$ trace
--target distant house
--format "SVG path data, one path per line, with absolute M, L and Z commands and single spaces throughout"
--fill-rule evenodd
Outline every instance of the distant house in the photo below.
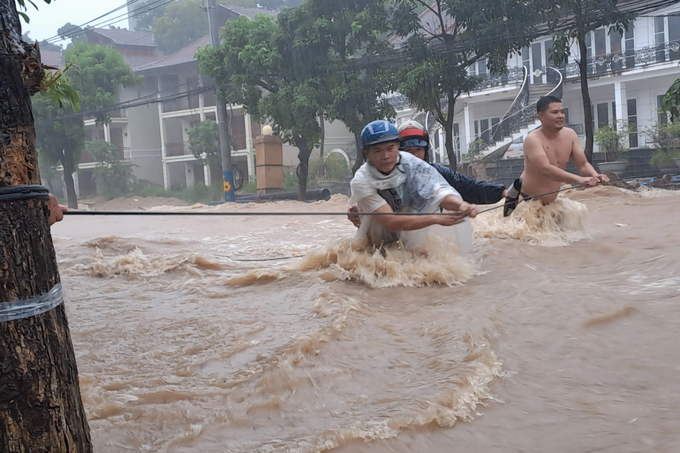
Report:
M 213 80 L 199 74 L 198 63 L 195 56 L 199 48 L 210 44 L 210 36 L 205 36 L 175 52 L 155 61 L 135 68 L 136 73 L 144 76 L 147 85 L 154 88 L 162 102 L 154 105 L 155 116 L 142 118 L 144 125 L 139 124 L 144 133 L 156 135 L 161 152 L 162 184 L 167 188 L 182 186 L 191 186 L 197 183 L 210 184 L 215 177 L 222 177 L 217 174 L 211 175 L 210 168 L 202 163 L 190 152 L 188 134 L 190 128 L 207 119 L 216 120 L 216 111 Z M 245 177 L 254 176 L 255 170 L 253 138 L 260 134 L 260 124 L 252 120 L 240 105 L 229 105 L 231 124 L 233 162 L 240 167 Z M 251 18 L 258 14 L 276 15 L 275 12 L 254 8 L 220 6 L 218 10 L 219 23 L 223 25 L 228 20 L 243 16 Z M 131 154 L 135 155 L 134 147 Z
M 86 39 L 88 43 L 113 47 L 121 53 L 128 64 L 134 69 L 140 66 L 157 60 L 163 57 L 163 53 L 158 50 L 154 41 L 153 33 L 149 32 L 133 31 L 122 29 L 104 29 L 94 28 L 85 30 Z
M 151 33 L 116 29 L 87 29 L 86 34 L 87 42 L 113 47 L 120 52 L 136 74 L 144 77 L 142 86 L 119 88 L 118 96 L 120 103 L 136 105 L 109 112 L 110 124 L 96 125 L 93 117 L 85 120 L 86 140 L 104 140 L 118 147 L 121 158 L 134 164 L 135 177 L 163 186 L 167 189 L 191 186 L 197 183 L 210 184 L 215 177 L 221 178 L 221 174 L 211 174 L 210 168 L 194 156 L 189 149 L 188 130 L 205 119 L 216 120 L 214 81 L 199 74 L 196 53 L 199 48 L 210 44 L 210 36 L 205 36 L 170 55 L 164 55 L 157 49 Z M 244 178 L 255 177 L 255 152 L 252 140 L 260 134 L 261 125 L 247 114 L 241 105 L 228 105 L 231 122 L 233 162 L 240 168 Z M 349 154 L 356 154 L 354 137 L 340 121 L 325 124 L 325 146 L 328 151 L 341 150 Z M 77 172 L 74 176 L 77 194 L 82 197 L 96 194 L 96 187 L 91 171 L 96 165 L 91 156 L 84 152 Z M 262 9 L 221 5 L 218 10 L 219 23 L 223 25 L 229 20 L 244 16 L 252 19 L 259 14 L 274 15 L 278 13 Z M 297 149 L 284 144 L 284 165 L 294 168 L 297 164 Z

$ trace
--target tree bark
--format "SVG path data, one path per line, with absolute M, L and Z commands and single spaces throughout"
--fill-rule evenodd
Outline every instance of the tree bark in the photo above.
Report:
M 441 125 L 443 126 L 445 134 L 445 144 L 447 155 L 449 159 L 449 167 L 456 172 L 457 168 L 457 157 L 455 153 L 454 145 L 453 128 L 455 108 L 456 96 L 449 92 L 448 99 L 447 114 L 446 118 L 438 118 Z
M 10 453 L 41 452 L 92 452 L 92 447 L 86 417 L 81 398 L 75 359 L 64 304 L 45 313 L 23 319 L 0 323 L 0 451 Z M 30 96 L 36 92 L 42 79 L 43 71 L 35 48 L 21 41 L 21 28 L 14 0 L 0 2 L 0 136 L 0 187 L 40 184 Z M 0 302 L 29 299 L 47 292 L 60 280 L 48 222 L 47 201 L 34 199 L 21 201 L 3 202 L 0 211 Z
M 309 163 L 309 159 L 311 154 L 311 150 L 306 139 L 300 136 L 295 136 L 295 144 L 299 151 L 298 155 L 299 163 L 296 172 L 298 178 L 299 192 L 299 201 L 306 201 L 306 195 Z
M 325 123 L 324 116 L 322 111 L 320 111 L 318 115 L 321 132 L 320 152 L 320 156 L 323 164 L 324 153 L 325 151 Z
M 587 50 L 584 33 L 579 33 L 577 40 L 579 45 L 580 59 L 579 63 L 580 77 L 580 83 L 583 103 L 585 123 L 586 143 L 584 151 L 588 161 L 592 163 L 594 142 L 593 117 L 588 85 L 588 69 Z
M 365 160 L 363 150 L 361 146 L 361 132 L 355 132 L 355 141 L 357 153 L 357 157 L 356 158 L 355 163 L 352 169 L 353 176 L 363 164 Z

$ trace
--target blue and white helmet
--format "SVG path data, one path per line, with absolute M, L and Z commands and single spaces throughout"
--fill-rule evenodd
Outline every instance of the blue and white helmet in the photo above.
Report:
M 378 120 L 372 122 L 365 126 L 361 133 L 361 144 L 363 150 L 372 145 L 394 141 L 398 142 L 400 139 L 399 133 L 396 127 L 391 122 L 383 120 Z

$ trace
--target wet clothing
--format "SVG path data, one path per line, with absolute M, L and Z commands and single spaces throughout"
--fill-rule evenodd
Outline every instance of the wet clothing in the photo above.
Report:
M 465 176 L 447 167 L 436 164 L 431 164 L 462 197 L 467 202 L 473 204 L 493 204 L 501 200 L 505 188 L 503 184 L 477 180 L 473 178 Z
M 394 212 L 413 212 L 432 213 L 439 209 L 439 204 L 449 195 L 460 197 L 457 191 L 428 163 L 408 153 L 400 152 L 398 162 L 394 169 L 388 174 L 381 173 L 368 162 L 363 164 L 350 183 L 351 191 L 350 204 L 358 207 L 360 212 L 373 212 L 388 203 Z M 372 216 L 362 217 L 357 237 L 368 237 L 370 242 L 376 244 L 393 242 L 399 240 L 406 245 L 418 245 L 426 232 L 408 231 L 390 232 Z

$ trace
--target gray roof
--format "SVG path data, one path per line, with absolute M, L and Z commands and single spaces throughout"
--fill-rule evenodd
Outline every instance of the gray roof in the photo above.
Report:
M 163 53 L 155 49 L 153 51 L 147 54 L 138 55 L 132 54 L 125 52 L 121 52 L 125 61 L 126 61 L 133 70 L 135 70 L 138 68 L 157 61 L 165 56 Z
M 196 61 L 195 56 L 199 47 L 203 47 L 211 43 L 210 35 L 206 35 L 198 40 L 171 54 L 156 61 L 136 67 L 134 71 L 151 71 L 149 70 L 164 68 Z
M 270 15 L 274 16 L 278 14 L 277 12 L 259 8 L 245 7 L 236 6 L 220 5 L 220 7 L 230 10 L 236 13 L 241 16 L 244 16 L 252 20 L 257 14 L 261 14 Z
M 149 32 L 133 31 L 122 29 L 104 29 L 96 28 L 87 30 L 100 35 L 111 40 L 116 44 L 123 45 L 130 45 L 148 47 L 155 47 L 156 45 L 153 37 L 153 33 Z

